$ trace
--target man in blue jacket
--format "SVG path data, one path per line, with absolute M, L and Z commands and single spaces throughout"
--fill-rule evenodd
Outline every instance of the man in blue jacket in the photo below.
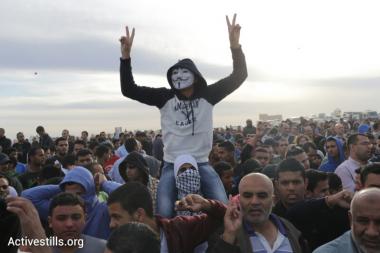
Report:
M 22 196 L 32 201 L 32 202 L 38 211 L 40 216 L 43 221 L 46 221 L 49 215 L 49 208 L 51 200 L 54 196 L 61 192 L 67 192 L 74 193 L 81 196 L 85 202 L 86 210 L 86 223 L 82 233 L 84 234 L 103 239 L 107 239 L 110 233 L 109 224 L 110 220 L 107 209 L 106 203 L 99 201 L 96 195 L 95 184 L 92 174 L 86 169 L 82 167 L 75 167 L 74 169 L 69 171 L 59 185 L 49 185 L 39 186 L 23 191 Z

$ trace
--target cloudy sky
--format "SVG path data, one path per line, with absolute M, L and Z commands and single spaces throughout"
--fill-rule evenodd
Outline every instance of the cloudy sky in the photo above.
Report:
M 167 86 L 166 70 L 179 59 L 188 57 L 193 59 L 210 84 L 229 74 L 231 70 L 231 58 L 224 15 L 236 13 L 241 27 L 241 43 L 246 56 L 249 72 L 249 78 L 239 89 L 216 106 L 214 113 L 214 125 L 219 126 L 243 124 L 246 118 L 257 119 L 259 113 L 282 114 L 286 117 L 303 115 L 308 116 L 321 112 L 331 113 L 336 107 L 346 111 L 380 110 L 378 99 L 380 92 L 380 28 L 379 1 L 308 1 L 210 0 L 177 1 L 173 0 L 130 0 L 126 1 L 116 0 L 0 0 L 0 127 L 5 128 L 7 136 L 13 139 L 18 131 L 23 131 L 27 136 L 34 135 L 36 126 L 43 125 L 52 136 L 58 136 L 64 128 L 69 129 L 71 134 L 77 135 L 85 129 L 94 134 L 104 130 L 111 133 L 118 126 L 129 129 L 159 129 L 159 110 L 123 97 L 120 92 L 118 68 L 120 52 L 118 38 L 125 33 L 125 24 L 136 28 L 136 33 L 132 54 L 132 62 L 136 83 L 154 87 Z

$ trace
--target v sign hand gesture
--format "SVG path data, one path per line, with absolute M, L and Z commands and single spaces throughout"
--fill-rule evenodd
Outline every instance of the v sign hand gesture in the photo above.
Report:
M 234 14 L 232 21 L 232 25 L 231 23 L 228 16 L 226 14 L 226 20 L 228 28 L 230 44 L 231 49 L 232 48 L 238 48 L 240 47 L 239 40 L 240 36 L 240 32 L 241 26 L 238 24 L 236 24 L 236 18 L 237 14 Z
M 130 58 L 130 54 L 132 46 L 135 33 L 135 29 L 133 27 L 132 32 L 131 34 L 130 34 L 128 25 L 127 27 L 126 25 L 126 36 L 122 36 L 119 41 L 120 41 L 121 45 L 121 49 L 122 59 L 126 59 Z

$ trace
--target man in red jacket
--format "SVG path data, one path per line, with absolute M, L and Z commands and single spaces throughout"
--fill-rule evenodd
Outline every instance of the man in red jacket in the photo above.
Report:
M 147 225 L 160 236 L 161 244 L 161 252 L 176 253 L 193 253 L 196 246 L 206 241 L 209 237 L 222 223 L 226 208 L 221 202 L 211 200 L 207 200 L 198 195 L 189 195 L 176 203 L 177 210 L 187 210 L 195 212 L 203 211 L 203 214 L 194 216 L 179 216 L 169 219 L 153 215 L 153 210 L 152 199 L 148 189 L 142 184 L 135 182 L 129 182 L 118 188 L 110 194 L 108 201 L 108 209 L 111 219 L 109 228 L 114 229 L 124 224 L 131 222 L 139 222 Z

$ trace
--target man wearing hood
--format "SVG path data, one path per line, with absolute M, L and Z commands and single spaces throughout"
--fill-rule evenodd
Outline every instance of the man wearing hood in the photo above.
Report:
M 202 180 L 202 191 L 207 198 L 218 199 L 227 202 L 223 186 L 217 174 L 208 164 L 208 155 L 211 150 L 213 133 L 212 114 L 213 107 L 224 98 L 240 86 L 247 77 L 247 71 L 244 54 L 239 43 L 240 31 L 240 25 L 235 23 L 236 17 L 235 13 L 232 23 L 227 19 L 233 62 L 233 71 L 231 75 L 209 86 L 191 59 L 182 59 L 168 70 L 167 77 L 171 89 L 137 86 L 132 76 L 130 53 L 134 36 L 134 28 L 130 34 L 126 26 L 126 36 L 120 37 L 122 55 L 120 68 L 121 88 L 122 94 L 127 97 L 149 105 L 158 107 L 161 115 L 161 125 L 164 148 L 164 162 L 158 192 L 158 213 L 166 218 L 174 215 L 174 202 L 177 197 L 173 169 L 173 164 L 176 157 L 183 154 L 191 154 L 197 161 Z
M 68 172 L 59 185 L 49 185 L 39 186 L 23 191 L 22 196 L 32 201 L 32 202 L 38 211 L 42 220 L 46 220 L 49 215 L 49 208 L 51 200 L 54 196 L 61 192 L 67 192 L 74 193 L 81 196 L 85 202 L 86 210 L 86 222 L 82 233 L 84 234 L 103 239 L 107 239 L 110 233 L 110 230 L 108 225 L 110 220 L 107 209 L 106 203 L 99 201 L 96 195 L 95 184 L 92 174 L 86 169 L 78 166 Z
M 344 161 L 346 160 L 345 157 L 343 148 L 343 144 L 341 140 L 339 138 L 331 136 L 327 138 L 325 146 L 326 151 L 328 159 L 328 161 L 320 166 L 319 170 L 326 172 L 334 172 L 337 167 Z
M 135 151 L 133 151 L 123 160 L 119 166 L 119 172 L 124 182 L 136 181 L 141 183 L 147 187 L 151 194 L 153 202 L 153 207 L 156 208 L 156 204 L 157 188 L 159 180 L 149 175 L 149 169 L 146 161 L 142 155 Z M 116 188 L 116 182 L 114 184 Z M 112 190 L 115 189 L 113 186 Z

